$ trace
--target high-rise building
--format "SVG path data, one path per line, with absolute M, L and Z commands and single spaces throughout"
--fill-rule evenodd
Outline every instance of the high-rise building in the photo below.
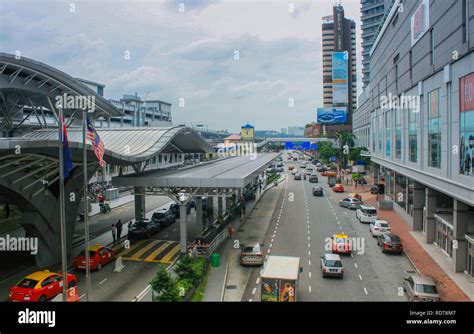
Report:
M 361 24 L 362 34 L 362 73 L 363 77 L 362 79 L 364 89 L 370 81 L 370 51 L 374 43 L 379 26 L 384 16 L 389 4 L 392 0 L 361 0 L 361 18 L 362 26 Z
M 352 125 L 352 112 L 357 108 L 357 86 L 356 63 L 356 26 L 355 21 L 345 18 L 343 6 L 339 4 L 333 7 L 333 15 L 323 17 L 322 29 L 323 71 L 323 99 L 324 107 L 347 107 L 347 120 L 345 124 L 331 124 L 325 125 L 325 131 L 331 138 L 340 129 L 346 129 L 351 131 Z

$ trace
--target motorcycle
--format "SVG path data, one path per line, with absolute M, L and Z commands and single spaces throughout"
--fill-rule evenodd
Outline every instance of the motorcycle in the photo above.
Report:
M 109 204 L 107 203 L 102 203 L 100 206 L 100 211 L 105 214 L 109 213 L 110 211 L 111 213 L 111 208 Z

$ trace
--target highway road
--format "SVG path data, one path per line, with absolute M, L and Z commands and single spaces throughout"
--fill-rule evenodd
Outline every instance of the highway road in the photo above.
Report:
M 402 279 L 415 269 L 404 255 L 383 254 L 377 246 L 376 241 L 369 232 L 368 225 L 357 222 L 354 211 L 339 207 L 338 202 L 347 194 L 335 194 L 325 183 L 327 178 L 319 175 L 319 183 L 324 189 L 324 197 L 313 197 L 312 188 L 315 184 L 304 180 L 300 181 L 294 180 L 293 176 L 289 174 L 286 182 L 284 199 L 279 210 L 278 218 L 270 226 L 264 241 L 266 255 L 300 256 L 303 271 L 300 275 L 298 294 L 299 301 L 406 301 L 406 297 L 400 293 Z M 354 238 L 361 238 L 365 245 L 360 255 L 356 251 L 353 255 L 341 256 L 345 272 L 343 279 L 335 278 L 323 278 L 320 266 L 320 258 L 325 252 L 325 239 L 337 233 L 345 233 Z M 260 288 L 258 279 L 260 268 L 255 268 L 248 282 L 243 301 L 251 300 L 258 301 Z M 292 164 L 299 169 L 300 162 L 285 162 L 286 173 L 288 173 L 288 165 Z

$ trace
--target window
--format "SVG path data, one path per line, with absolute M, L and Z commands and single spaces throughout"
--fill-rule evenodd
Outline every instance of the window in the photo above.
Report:
M 390 118 L 390 114 L 388 111 L 384 114 L 385 118 L 385 139 L 386 149 L 385 153 L 387 157 L 390 157 Z
M 474 176 L 474 170 L 473 166 L 474 162 L 474 73 L 471 74 L 460 79 L 460 147 L 460 173 L 469 176 Z
M 395 156 L 397 159 L 401 159 L 402 153 L 402 142 L 401 127 L 402 109 L 398 108 L 395 111 Z
M 418 128 L 417 120 L 417 116 L 418 112 L 413 108 L 408 108 L 409 126 L 409 161 L 412 162 L 416 163 L 417 161 L 417 126 Z
M 431 167 L 440 168 L 441 164 L 441 120 L 439 106 L 439 89 L 431 91 L 428 95 L 428 165 Z
M 383 140 L 382 138 L 383 134 L 382 130 L 383 126 L 383 116 L 382 114 L 378 116 L 379 122 L 379 126 L 377 132 L 378 132 L 379 148 L 379 153 L 382 154 L 383 150 Z
M 372 151 L 375 152 L 376 148 L 376 130 L 376 120 L 375 116 L 372 120 L 372 131 L 371 129 L 372 135 Z

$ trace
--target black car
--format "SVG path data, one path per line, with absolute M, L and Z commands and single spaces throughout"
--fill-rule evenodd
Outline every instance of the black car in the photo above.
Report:
M 128 234 L 128 238 L 131 239 L 140 239 L 149 238 L 158 231 L 160 227 L 159 223 L 157 223 L 151 220 L 147 219 L 141 219 L 133 224 L 131 229 L 129 230 Z
M 313 196 L 324 196 L 323 192 L 323 188 L 319 186 L 315 187 L 314 186 L 312 190 Z
M 371 194 L 384 194 L 385 190 L 385 185 L 383 184 L 375 184 L 371 186 L 370 190 Z
M 318 183 L 318 176 L 315 174 L 313 174 L 309 176 L 309 182 L 312 183 Z
M 162 209 L 153 213 L 151 220 L 156 223 L 158 223 L 160 227 L 165 227 L 170 225 L 175 222 L 176 218 L 174 213 L 170 210 L 166 209 Z
M 390 233 L 386 233 L 381 235 L 377 237 L 377 243 L 383 253 L 395 253 L 399 254 L 402 253 L 403 249 L 403 245 L 401 239 L 396 235 Z
M 294 175 L 294 180 L 301 180 L 301 174 L 298 173 Z
M 177 204 L 175 203 L 171 205 L 169 210 L 173 213 L 176 218 L 180 218 L 180 206 Z M 189 201 L 186 205 L 186 213 L 189 214 L 191 213 L 191 209 L 195 206 L 190 202 Z

